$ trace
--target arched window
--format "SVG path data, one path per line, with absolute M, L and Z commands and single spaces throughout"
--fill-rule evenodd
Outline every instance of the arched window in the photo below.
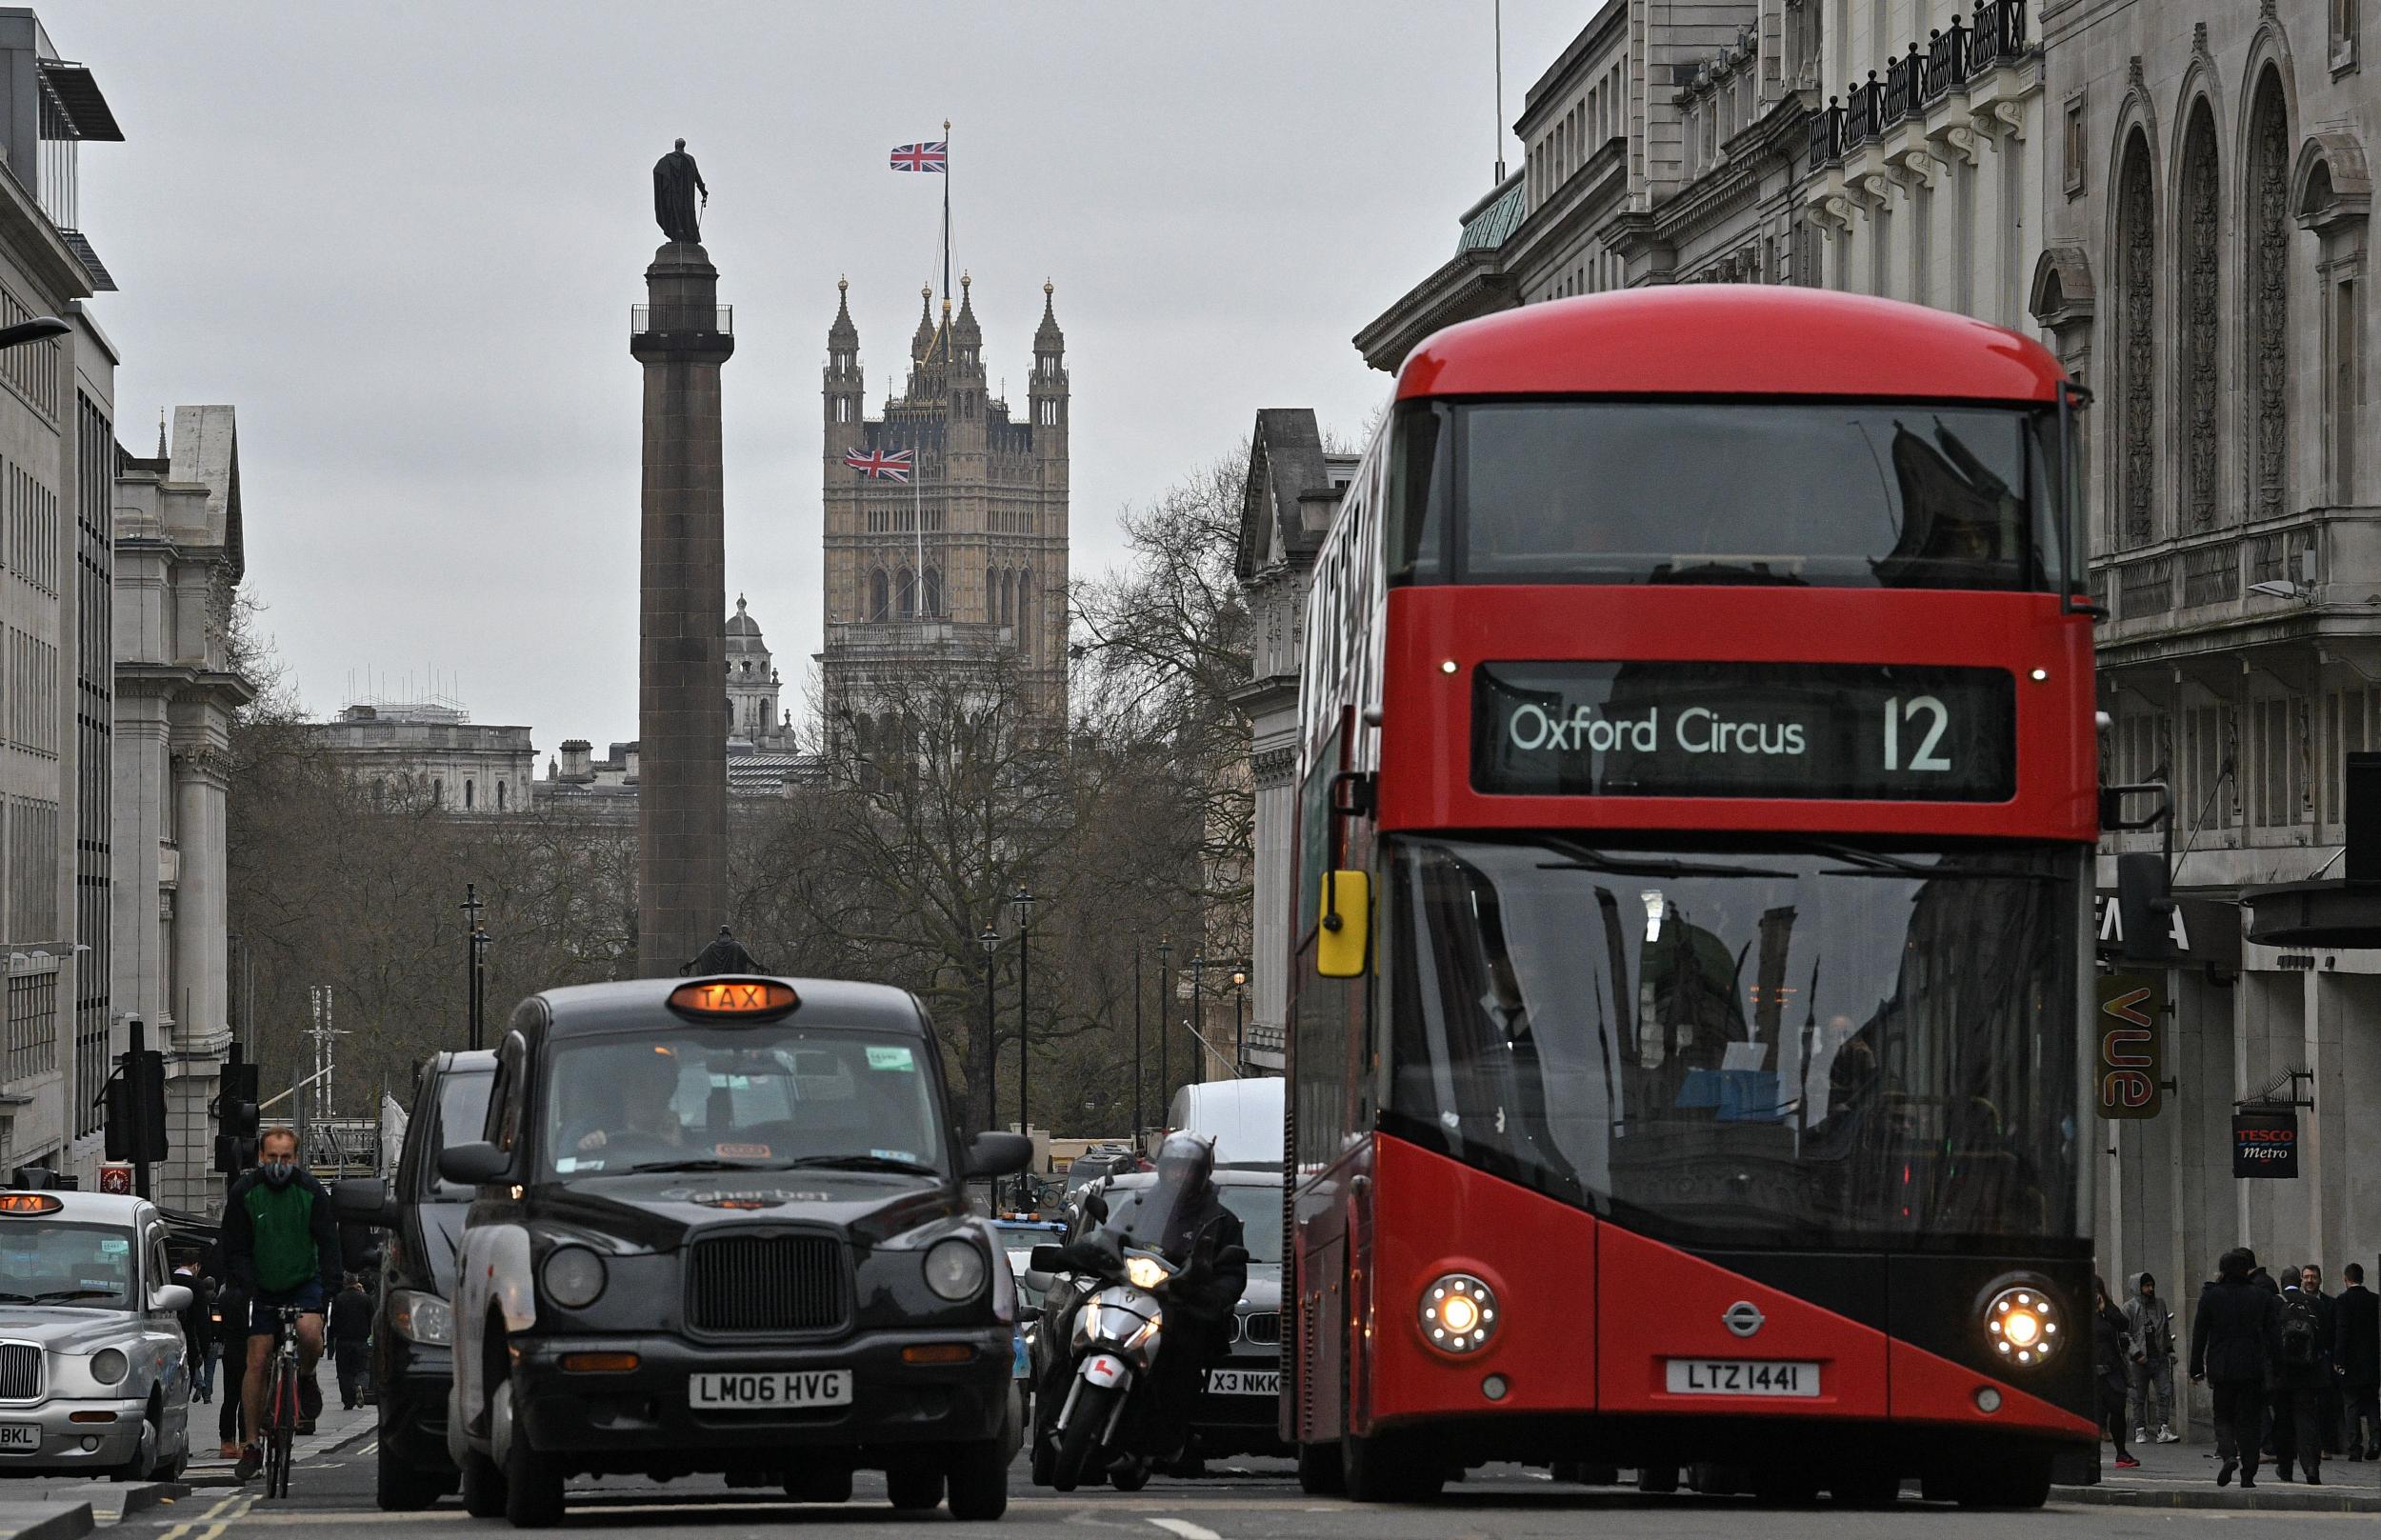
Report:
M 943 580 L 939 568 L 928 568 L 925 572 L 924 590 L 924 614 L 930 618 L 939 617 L 943 612 Z
M 995 625 L 1007 625 L 1008 604 L 1005 571 L 992 568 L 987 573 L 987 609 L 989 620 Z
M 496 788 L 496 808 L 500 812 L 506 810 L 508 804 L 508 793 L 507 783 L 499 781 Z
M 2244 363 L 2250 413 L 2247 434 L 2251 516 L 2261 519 L 2288 511 L 2288 276 L 2291 244 L 2289 188 L 2290 135 L 2286 101 L 2278 70 L 2268 68 L 2258 82 L 2246 148 L 2245 221 L 2247 226 L 2246 343 Z
M 1019 641 L 1023 642 L 1027 630 L 1032 621 L 1030 613 L 1032 599 L 1030 568 L 1018 570 L 1014 575 L 1014 622 Z
M 2182 286 L 2177 385 L 2182 400 L 2183 533 L 2204 532 L 2215 527 L 2220 497 L 2218 451 L 2218 336 L 2220 295 L 2218 179 L 2216 138 L 2211 110 L 2203 96 L 2193 108 L 2185 135 L 2179 175 L 2180 201 L 2177 213 L 2178 274 Z
M 432 798 L 434 806 L 444 808 L 443 778 L 433 778 L 432 785 Z
M 888 577 L 885 571 L 880 569 L 871 572 L 870 580 L 870 600 L 868 615 L 870 620 L 883 621 L 889 617 L 890 608 Z
M 387 788 L 384 780 L 376 778 L 370 784 L 370 797 L 375 808 L 384 807 L 386 803 Z
M 2137 126 L 2128 139 L 2117 183 L 2117 342 L 2114 362 L 2119 378 L 2117 393 L 2117 545 L 2144 545 L 2156 537 L 2156 492 L 2154 484 L 2156 419 L 2154 325 L 2156 312 L 2155 201 L 2151 185 L 2151 153 L 2146 133 Z
M 464 788 L 464 807 L 466 811 L 474 810 L 475 792 L 475 787 L 473 781 L 467 779 Z
M 900 619 L 911 619 L 915 613 L 917 598 L 915 574 L 906 565 L 897 570 L 894 582 L 896 613 Z

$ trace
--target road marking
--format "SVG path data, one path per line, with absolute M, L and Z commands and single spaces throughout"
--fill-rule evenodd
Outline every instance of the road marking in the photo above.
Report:
M 1215 1531 L 1186 1520 L 1169 1517 L 1151 1517 L 1146 1521 L 1153 1526 L 1178 1536 L 1180 1540 L 1222 1540 L 1221 1536 Z
M 174 1525 L 163 1532 L 158 1540 L 184 1540 L 194 1529 L 212 1520 L 242 1501 L 247 1494 L 235 1491 L 220 1500 L 204 1513 Z

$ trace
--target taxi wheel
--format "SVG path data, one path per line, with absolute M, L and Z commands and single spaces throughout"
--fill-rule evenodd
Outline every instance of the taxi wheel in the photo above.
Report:
M 887 1470 L 887 1490 L 891 1506 L 898 1511 L 929 1511 L 941 1505 L 944 1493 L 944 1476 L 942 1471 L 926 1466 L 909 1465 Z
M 487 1455 L 467 1448 L 462 1461 L 461 1489 L 466 1511 L 474 1518 L 493 1518 L 505 1515 L 507 1496 L 504 1474 Z
M 378 1508 L 385 1511 L 412 1511 L 430 1508 L 444 1492 L 446 1482 L 436 1474 L 419 1470 L 399 1461 L 383 1438 L 378 1448 L 375 1468 L 375 1497 Z
M 560 1463 L 552 1456 L 540 1454 L 530 1448 L 526 1430 L 515 1425 L 510 1444 L 505 1470 L 505 1517 L 516 1528 L 548 1528 L 559 1522 L 563 1516 L 565 1478 Z
M 1008 1503 L 1008 1472 L 1010 1457 L 1000 1439 L 958 1446 L 948 1470 L 948 1506 L 952 1518 L 961 1521 L 990 1521 L 1002 1517 Z

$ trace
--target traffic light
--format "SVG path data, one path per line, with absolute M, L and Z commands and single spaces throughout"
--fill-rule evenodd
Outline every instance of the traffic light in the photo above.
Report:
M 120 1056 L 118 1073 L 106 1086 L 104 1149 L 107 1161 L 155 1164 L 165 1161 L 169 1152 L 166 1113 L 164 1056 L 159 1050 L 136 1050 Z
M 260 1089 L 259 1065 L 240 1061 L 236 1056 L 223 1067 L 216 1107 L 218 1131 L 215 1143 L 215 1170 L 225 1174 L 241 1174 L 255 1165 L 260 1119 L 259 1098 Z

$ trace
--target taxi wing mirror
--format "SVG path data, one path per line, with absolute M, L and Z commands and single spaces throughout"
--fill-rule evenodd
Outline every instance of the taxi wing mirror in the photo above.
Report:
M 1082 1205 L 1084 1212 L 1095 1221 L 1105 1221 L 1109 1216 L 1109 1207 L 1103 1195 L 1095 1190 L 1086 1192 Z
M 383 1227 L 392 1227 L 397 1221 L 395 1206 L 390 1202 L 386 1185 L 379 1178 L 351 1178 L 335 1183 L 331 1191 L 333 1213 L 342 1222 Z
M 177 1284 L 167 1284 L 153 1290 L 150 1297 L 150 1309 L 156 1311 L 178 1314 L 190 1309 L 194 1300 L 193 1292 L 188 1286 Z
M 504 1174 L 510 1168 L 509 1156 L 490 1143 L 480 1141 L 452 1146 L 441 1151 L 438 1158 L 438 1170 L 443 1179 L 463 1186 L 477 1187 L 492 1181 Z
M 988 1131 L 974 1136 L 966 1147 L 964 1175 L 970 1177 L 996 1177 L 1025 1171 L 1031 1163 L 1033 1149 L 1030 1139 L 1024 1134 L 1007 1131 Z
M 1030 1266 L 1020 1281 L 1028 1288 L 1040 1294 L 1046 1294 L 1055 1288 L 1057 1280 L 1055 1271 Z M 1036 1250 L 1056 1250 L 1060 1249 L 1054 1248 L 1035 1248 Z
M 1065 1247 L 1051 1244 L 1038 1244 L 1031 1249 L 1029 1260 L 1028 1281 L 1033 1287 L 1044 1289 L 1049 1288 L 1051 1275 L 1070 1270 Z M 1038 1284 L 1031 1281 L 1039 1274 L 1044 1280 Z
M 1367 970 L 1371 923 L 1369 872 L 1353 870 L 1335 870 L 1325 872 L 1316 952 L 1316 969 L 1321 977 L 1348 979 L 1362 977 Z

